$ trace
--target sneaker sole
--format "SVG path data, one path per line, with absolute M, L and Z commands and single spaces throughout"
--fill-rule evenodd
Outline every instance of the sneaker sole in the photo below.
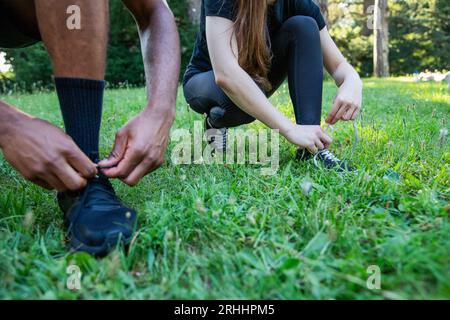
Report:
M 122 233 L 109 236 L 101 246 L 91 246 L 87 245 L 80 241 L 76 238 L 72 236 L 69 236 L 68 241 L 69 250 L 72 252 L 85 252 L 92 255 L 97 257 L 101 257 L 105 256 L 111 252 L 115 248 L 120 244 L 124 245 L 126 248 L 130 244 L 132 237 L 124 238 Z

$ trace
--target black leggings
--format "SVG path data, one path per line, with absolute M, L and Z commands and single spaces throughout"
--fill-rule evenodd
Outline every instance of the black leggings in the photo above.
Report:
M 273 88 L 271 92 L 266 92 L 266 96 L 270 97 L 288 76 L 289 90 L 295 113 L 297 123 L 304 125 L 320 125 L 321 116 L 323 81 L 323 62 L 318 25 L 313 18 L 302 16 L 294 16 L 287 20 L 271 39 L 273 58 L 268 78 Z M 201 114 L 207 114 L 210 118 L 213 126 L 217 128 L 228 127 L 234 127 L 253 122 L 255 119 L 237 107 L 216 83 L 213 71 L 197 74 L 187 81 L 184 87 L 185 98 L 192 109 Z

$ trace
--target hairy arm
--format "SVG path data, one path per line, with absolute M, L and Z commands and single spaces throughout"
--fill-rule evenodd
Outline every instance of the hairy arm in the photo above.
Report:
M 139 31 L 145 69 L 148 95 L 148 102 L 146 108 L 138 115 L 132 119 L 117 133 L 114 147 L 108 159 L 103 160 L 99 164 L 104 174 L 111 178 L 118 178 L 130 186 L 136 185 L 144 176 L 160 167 L 163 162 L 169 139 L 169 134 L 175 115 L 176 96 L 180 69 L 180 48 L 177 28 L 174 17 L 165 0 L 122 0 L 135 18 Z
M 71 138 L 60 129 L 47 122 L 31 116 L 5 103 L 0 100 L 0 148 L 6 160 L 26 179 L 44 188 L 62 191 L 69 189 L 78 190 L 84 187 L 88 179 L 97 173 L 96 167 L 89 159 L 76 145 Z
M 321 130 L 320 126 L 299 126 L 294 124 L 290 120 L 274 107 L 246 71 L 241 68 L 238 62 L 238 51 L 235 37 L 233 31 L 233 22 L 227 19 L 219 17 L 206 17 L 206 32 L 208 47 L 217 84 L 221 87 L 234 103 L 244 111 L 262 122 L 271 128 L 276 129 L 291 142 L 297 145 L 308 148 L 312 153 L 330 143 L 329 137 Z
M 174 117 L 176 97 L 180 67 L 180 46 L 177 28 L 174 17 L 165 0 L 122 0 L 133 15 L 138 25 L 146 77 L 149 101 L 148 107 L 162 109 L 161 111 L 169 113 L 169 116 Z
M 334 99 L 332 109 L 329 115 L 326 119 L 328 123 L 333 124 L 340 120 L 354 120 L 357 116 L 361 108 L 362 100 L 362 92 L 363 84 L 357 72 L 346 60 L 332 39 L 326 27 L 320 31 L 321 44 L 324 58 L 324 64 L 327 70 L 333 77 L 337 86 L 339 87 L 338 93 Z

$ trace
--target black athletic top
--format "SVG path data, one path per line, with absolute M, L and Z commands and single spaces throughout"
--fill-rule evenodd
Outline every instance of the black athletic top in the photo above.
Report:
M 202 0 L 200 30 L 197 37 L 192 56 L 184 77 L 183 83 L 186 84 L 189 79 L 196 74 L 212 70 L 210 58 L 207 45 L 205 25 L 206 20 L 206 16 L 216 16 L 225 18 L 234 21 L 235 17 L 234 6 L 236 0 Z M 309 16 L 315 19 L 320 30 L 324 28 L 326 24 L 318 6 L 311 0 L 278 0 L 270 6 L 268 16 L 268 26 L 271 34 L 274 34 L 282 25 L 290 17 L 298 15 Z

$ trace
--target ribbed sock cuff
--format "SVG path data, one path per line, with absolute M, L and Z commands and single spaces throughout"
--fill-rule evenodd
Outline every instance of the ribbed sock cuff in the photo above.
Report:
M 99 145 L 99 138 L 102 112 L 103 96 L 105 85 L 105 81 L 76 78 L 55 77 L 55 84 L 63 117 L 66 133 L 72 138 L 82 151 L 92 159 L 98 157 Z

